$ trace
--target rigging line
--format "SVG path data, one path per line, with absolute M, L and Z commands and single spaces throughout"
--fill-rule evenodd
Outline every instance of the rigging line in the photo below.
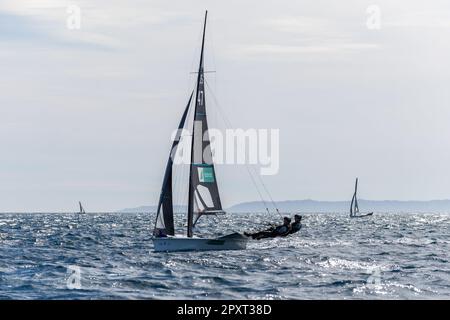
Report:
M 205 80 L 208 89 L 212 96 L 215 103 L 218 108 L 217 109 L 222 115 L 222 120 L 231 127 L 232 127 L 231 122 L 226 116 L 219 104 L 209 85 L 207 81 Z M 247 163 L 244 163 L 247 171 L 260 197 L 260 198 L 264 205 L 267 212 L 270 214 L 267 204 L 263 197 L 251 172 Z M 278 214 L 281 216 L 275 204 L 274 206 Z M 266 187 L 264 187 L 267 193 L 269 193 Z
M 189 169 L 185 167 L 187 166 L 181 165 L 180 172 L 180 182 L 179 191 L 177 199 L 177 205 L 179 205 L 178 210 L 176 211 L 178 216 L 182 213 L 183 213 L 185 209 L 183 209 L 187 207 L 186 205 L 188 194 L 187 186 L 188 184 L 188 175 Z M 185 224 L 183 219 L 182 222 L 183 230 Z M 184 219 L 185 215 L 186 214 L 182 214 L 183 218 Z
M 190 177 L 189 176 L 189 166 L 185 164 L 181 164 L 180 167 L 182 183 L 180 189 L 180 196 L 179 200 L 181 205 L 186 205 L 188 197 L 188 193 L 189 181 Z
M 182 173 L 179 167 L 179 165 L 176 165 L 173 171 L 173 177 L 174 175 L 173 182 L 173 190 L 174 194 L 173 199 L 173 206 L 179 205 L 179 195 L 181 194 L 182 190 L 182 185 L 183 179 Z M 174 209 L 174 213 L 179 213 L 175 210 L 175 206 Z
M 261 201 L 262 201 L 267 212 L 268 213 L 270 214 L 267 203 L 264 198 L 252 173 L 249 168 L 248 164 L 244 162 L 246 171 L 250 178 L 258 194 Z M 221 118 L 224 122 L 226 126 L 227 124 L 231 127 L 232 127 L 231 123 L 226 117 L 223 113 L 218 104 L 217 100 L 214 95 L 212 95 L 215 102 L 218 107 L 217 110 L 221 111 L 223 117 Z M 209 88 L 208 82 L 207 84 L 208 88 Z
M 176 153 L 172 148 L 171 152 L 172 162 L 173 160 L 172 169 L 172 208 L 174 213 L 175 211 L 174 204 L 175 204 L 177 200 L 176 195 L 178 195 L 180 191 L 180 179 L 178 174 L 178 167 L 176 163 L 177 155 L 178 151 L 181 146 L 182 140 L 183 139 L 182 135 L 180 135 L 180 139 L 176 148 Z M 189 111 L 187 112 L 190 112 L 190 108 Z
M 216 70 L 216 62 L 215 57 L 216 57 L 215 53 L 214 36 L 214 19 L 210 19 L 209 23 L 210 27 L 209 25 L 208 43 L 210 43 L 209 48 L 210 46 L 211 52 L 212 53 L 208 56 L 211 56 L 211 61 L 214 67 L 214 70 Z
M 194 46 L 193 51 L 190 68 L 189 70 L 194 70 L 194 68 L 198 58 L 200 50 L 201 50 L 201 45 L 199 45 L 201 42 L 203 30 L 203 26 L 200 28 L 199 29 L 196 42 L 194 43 L 198 44 Z M 188 77 L 188 87 L 190 87 L 193 81 L 192 80 L 192 72 L 191 72 Z M 194 87 L 195 89 L 195 84 Z
M 254 174 L 258 176 L 259 180 L 268 196 L 269 196 L 271 202 L 277 213 L 282 217 L 281 212 L 280 214 L 279 210 L 268 189 L 264 183 L 260 175 L 256 174 Z M 228 125 L 232 126 L 231 123 L 231 122 L 226 116 L 219 104 L 207 81 L 205 79 L 205 82 L 210 90 L 209 90 L 215 102 L 218 107 L 218 109 L 222 114 L 222 115 L 224 118 L 228 123 Z M 248 169 L 248 164 L 245 164 L 247 169 Z
M 282 217 L 281 213 L 280 213 L 275 201 L 273 199 L 270 192 L 269 191 L 264 182 L 261 176 L 257 174 L 256 175 L 258 176 L 261 183 L 264 189 L 269 197 L 271 202 L 275 209 L 278 214 Z
M 245 163 L 245 167 L 248 174 L 258 194 L 261 201 L 262 201 L 267 212 L 267 213 L 271 214 L 268 208 L 267 203 L 262 195 L 262 194 L 253 176 L 248 167 L 248 163 Z M 220 113 L 222 111 L 219 106 L 216 98 L 212 92 L 212 91 L 207 81 L 205 81 L 210 92 L 216 105 L 219 107 L 214 109 L 217 111 L 218 109 Z M 227 120 L 224 114 L 222 113 L 222 117 L 218 117 L 216 118 L 221 118 L 225 125 L 229 124 L 228 125 L 232 128 L 231 123 L 228 119 Z
M 185 167 L 182 162 L 176 164 L 175 159 L 179 153 L 183 149 L 184 140 L 191 135 L 189 134 L 181 134 L 179 142 L 177 146 L 177 152 L 173 153 L 174 158 L 173 159 L 174 161 L 172 174 L 173 196 L 173 205 L 178 207 L 172 209 L 175 214 L 179 214 L 181 206 L 183 206 L 184 202 L 184 198 L 188 196 L 185 193 L 184 183 L 186 179 L 186 172 Z M 193 112 L 191 107 L 189 107 L 188 115 L 187 115 L 184 127 L 183 126 L 182 130 L 186 130 L 186 123 L 188 123 L 192 113 Z
M 263 203 L 264 207 L 268 214 L 270 214 L 267 203 L 262 195 L 262 194 L 253 176 L 248 167 L 248 164 L 245 163 L 245 165 L 246 171 L 250 178 L 254 187 L 258 194 L 260 199 Z M 216 118 L 221 118 L 224 122 L 226 125 L 224 118 L 225 117 L 220 117 L 217 115 L 216 114 Z M 213 98 L 217 106 L 217 102 L 214 96 Z M 221 110 L 219 108 L 215 108 L 217 114 L 217 110 Z M 209 89 L 209 86 L 207 82 L 205 81 L 207 84 L 207 85 Z
M 181 170 L 178 167 L 173 170 L 173 177 L 174 175 L 173 182 L 173 204 L 174 208 L 173 209 L 174 213 L 178 212 L 175 210 L 175 205 L 178 205 L 180 192 L 181 192 L 182 181 L 182 177 L 179 171 Z
M 270 212 L 268 208 L 267 204 L 262 195 L 258 187 L 257 188 L 256 180 L 255 182 L 254 178 L 246 166 L 247 170 L 248 173 L 255 188 L 257 192 L 258 193 L 261 200 L 262 201 L 267 212 L 268 213 L 270 214 Z
M 211 61 L 213 66 L 213 70 L 217 70 L 216 57 L 215 47 L 214 40 L 214 19 L 210 19 L 210 24 L 209 40 L 211 50 L 211 54 L 207 56 L 209 56 L 211 57 Z M 214 89 L 218 88 L 217 87 L 217 77 L 218 76 L 214 77 Z
M 177 189 L 178 191 L 176 197 L 173 198 L 177 200 L 173 203 L 178 207 L 174 208 L 174 211 L 178 216 L 182 207 L 179 206 L 183 206 L 183 201 L 179 201 L 184 197 L 184 188 L 185 174 L 183 169 L 182 168 L 178 168 L 177 172 L 178 178 L 177 184 L 178 182 Z
M 190 178 L 189 173 L 189 169 L 187 164 L 182 163 L 178 166 L 181 168 L 179 168 L 181 172 L 181 178 L 180 176 L 181 181 L 179 190 L 179 194 L 180 196 L 178 200 L 180 201 L 180 205 L 184 206 L 186 204 L 188 197 L 189 180 Z M 186 123 L 185 122 L 185 127 L 182 129 L 189 130 L 190 130 L 190 128 L 189 123 L 193 120 L 194 114 L 193 108 L 190 108 Z M 188 133 L 190 134 L 185 135 L 185 137 L 191 137 L 192 140 L 192 131 Z M 187 140 L 186 145 L 190 146 L 192 142 L 188 141 Z M 188 150 L 183 150 L 183 153 L 187 151 Z M 189 155 L 188 154 L 190 160 L 190 153 Z M 191 151 L 190 148 L 189 151 Z M 184 153 L 183 156 L 184 158 Z
M 181 167 L 182 179 L 183 182 L 180 195 L 181 204 L 186 206 L 187 207 L 189 187 L 189 178 L 190 180 L 189 171 L 189 164 L 184 164 L 184 163 L 179 166 Z M 193 108 L 191 108 L 190 111 L 188 120 L 185 125 L 185 129 L 188 130 L 189 133 L 186 139 L 193 139 L 193 130 L 189 124 L 193 122 L 194 114 Z M 187 147 L 182 153 L 189 152 L 187 156 L 189 160 L 191 157 L 190 153 L 193 151 L 190 149 L 191 143 L 189 140 L 185 142 Z M 185 157 L 184 153 L 182 157 Z
M 269 197 L 272 204 L 278 214 L 282 217 L 281 212 L 280 214 L 279 210 L 268 189 L 264 183 L 263 180 L 260 175 L 259 175 L 255 173 L 255 175 L 257 175 L 261 184 L 262 184 L 263 188 Z M 215 102 L 218 107 L 217 109 L 221 112 L 223 117 L 228 123 L 228 125 L 232 127 L 231 122 L 226 116 L 219 104 L 212 90 L 209 90 Z M 246 163 L 245 162 L 246 168 L 250 172 L 249 167 L 247 163 Z M 209 89 L 210 89 L 210 87 L 207 81 L 205 81 Z M 250 175 L 251 173 L 249 172 L 249 173 Z
M 263 188 L 269 197 L 270 200 L 277 213 L 283 218 L 282 214 L 280 213 L 275 201 L 273 199 L 270 192 L 269 191 L 260 175 L 259 176 L 256 172 L 255 175 L 259 177 L 260 183 L 262 184 Z M 252 169 L 254 170 L 253 167 Z

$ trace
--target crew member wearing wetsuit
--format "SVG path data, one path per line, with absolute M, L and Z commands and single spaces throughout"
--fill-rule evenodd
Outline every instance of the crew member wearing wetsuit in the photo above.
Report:
M 285 236 L 289 234 L 290 232 L 290 225 L 291 219 L 287 217 L 283 217 L 283 224 L 279 226 L 262 231 L 251 234 L 246 232 L 244 234 L 253 238 L 253 239 L 257 239 L 257 240 L 265 238 L 272 238 L 280 236 Z
M 292 234 L 297 232 L 301 229 L 302 225 L 301 222 L 302 216 L 297 214 L 294 217 L 294 221 L 290 226 L 289 234 Z

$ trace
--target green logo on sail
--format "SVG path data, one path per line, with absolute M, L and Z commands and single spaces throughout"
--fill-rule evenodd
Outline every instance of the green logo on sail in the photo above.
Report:
M 213 168 L 211 167 L 198 167 L 198 169 L 199 181 L 202 183 L 212 183 L 215 181 L 214 178 Z

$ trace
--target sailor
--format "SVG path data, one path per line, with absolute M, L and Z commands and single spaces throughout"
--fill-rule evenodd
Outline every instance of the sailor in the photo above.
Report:
M 154 237 L 158 238 L 167 237 L 167 234 L 164 229 L 156 228 L 155 228 L 153 233 Z
M 292 234 L 297 232 L 301 229 L 302 225 L 301 223 L 302 217 L 301 215 L 297 214 L 294 217 L 294 221 L 290 226 L 289 234 Z
M 290 227 L 291 219 L 288 217 L 284 217 L 283 220 L 283 224 L 275 227 L 270 228 L 266 230 L 258 232 L 252 234 L 250 233 L 244 232 L 245 235 L 257 240 L 265 238 L 272 238 L 280 236 L 285 236 L 289 234 L 290 232 Z

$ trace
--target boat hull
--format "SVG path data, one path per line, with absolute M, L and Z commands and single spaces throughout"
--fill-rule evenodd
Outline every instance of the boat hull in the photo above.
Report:
M 248 239 L 240 234 L 232 234 L 223 237 L 207 239 L 208 238 L 171 237 L 153 238 L 154 251 L 157 252 L 192 251 L 199 251 L 222 250 L 245 250 Z
M 364 214 L 360 214 L 352 216 L 349 217 L 353 218 L 360 218 L 370 216 L 374 215 L 373 214 L 373 212 L 369 212 L 371 213 Z

